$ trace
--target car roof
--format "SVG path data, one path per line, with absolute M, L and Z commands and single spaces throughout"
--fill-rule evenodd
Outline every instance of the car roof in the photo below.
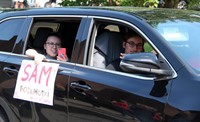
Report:
M 105 16 L 109 17 L 110 15 L 114 16 L 118 16 L 123 15 L 125 14 L 121 12 L 116 12 L 115 10 L 111 11 L 111 10 L 105 8 L 101 8 L 85 7 L 60 7 L 56 8 L 40 8 L 22 9 L 17 9 L 3 10 L 0 15 L 5 17 L 20 16 L 26 16 L 43 15 L 73 15 L 77 15 L 94 16 Z
M 200 14 L 198 11 L 190 10 L 171 9 L 167 8 L 155 8 L 135 7 L 59 7 L 57 8 L 40 8 L 20 9 L 7 9 L 1 10 L 0 18 L 16 16 L 25 16 L 44 15 L 67 15 L 65 14 L 72 15 L 76 15 L 95 16 L 99 16 L 121 18 L 132 15 L 141 19 L 149 20 L 162 19 L 168 20 L 177 19 L 187 19 L 193 17 L 197 18 L 198 16 L 198 20 L 200 18 Z
M 142 18 L 146 20 L 150 20 L 148 21 L 155 20 L 177 20 L 175 19 L 184 20 L 182 19 L 186 20 L 193 18 L 198 18 L 199 20 L 200 16 L 200 12 L 199 11 L 191 10 L 172 9 L 170 8 L 154 8 L 138 7 L 114 7 L 111 9 L 116 9 L 118 11 L 122 11 L 133 15 L 137 15 Z

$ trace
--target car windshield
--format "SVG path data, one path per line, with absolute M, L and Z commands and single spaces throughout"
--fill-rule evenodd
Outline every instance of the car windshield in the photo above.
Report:
M 170 45 L 171 47 L 174 51 L 185 63 L 189 64 L 190 68 L 191 66 L 193 70 L 199 74 L 200 72 L 200 29 L 200 17 L 199 15 L 198 19 L 188 20 L 178 20 L 156 21 L 156 25 L 155 27 L 155 22 L 152 23 L 154 23 L 153 27 L 165 38 Z

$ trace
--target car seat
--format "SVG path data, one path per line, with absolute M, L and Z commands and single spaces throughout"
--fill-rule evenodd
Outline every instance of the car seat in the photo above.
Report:
M 33 48 L 40 53 L 44 54 L 44 46 L 43 46 L 46 40 L 48 35 L 54 31 L 52 30 L 54 29 L 45 27 L 42 27 L 38 28 L 36 32 L 35 37 L 33 44 Z
M 120 57 L 120 53 L 124 51 L 123 50 L 122 44 L 123 40 L 121 34 L 118 32 L 104 32 L 96 38 L 95 46 L 93 58 L 93 66 L 97 67 L 104 68 L 114 60 Z
M 33 47 L 33 43 L 34 39 L 31 33 L 30 33 L 28 38 L 27 45 L 27 49 L 32 49 Z

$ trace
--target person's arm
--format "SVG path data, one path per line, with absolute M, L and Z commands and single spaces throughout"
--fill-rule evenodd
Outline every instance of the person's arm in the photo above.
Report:
M 120 53 L 120 58 L 122 58 L 127 54 L 124 53 Z
M 33 49 L 28 49 L 28 51 L 27 49 L 25 53 L 28 57 L 33 58 L 39 53 L 35 50 Z
M 29 49 L 25 51 L 27 52 L 25 53 L 28 57 L 33 58 L 34 58 L 35 63 L 38 64 L 44 60 L 46 61 L 46 60 L 45 56 L 37 52 L 37 51 L 33 49 Z

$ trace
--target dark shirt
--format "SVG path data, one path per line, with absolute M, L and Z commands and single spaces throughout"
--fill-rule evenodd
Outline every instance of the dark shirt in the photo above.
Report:
M 120 67 L 120 63 L 121 59 L 119 58 L 117 59 L 116 59 L 109 64 L 106 68 L 107 69 L 118 71 L 122 71 Z
M 49 55 L 45 55 L 46 59 L 52 59 L 56 60 L 56 57 L 50 57 Z
M 45 55 L 46 59 L 50 59 L 57 60 L 56 56 L 55 58 L 53 57 L 51 57 L 47 55 Z M 71 62 L 71 59 L 68 59 L 67 62 Z

